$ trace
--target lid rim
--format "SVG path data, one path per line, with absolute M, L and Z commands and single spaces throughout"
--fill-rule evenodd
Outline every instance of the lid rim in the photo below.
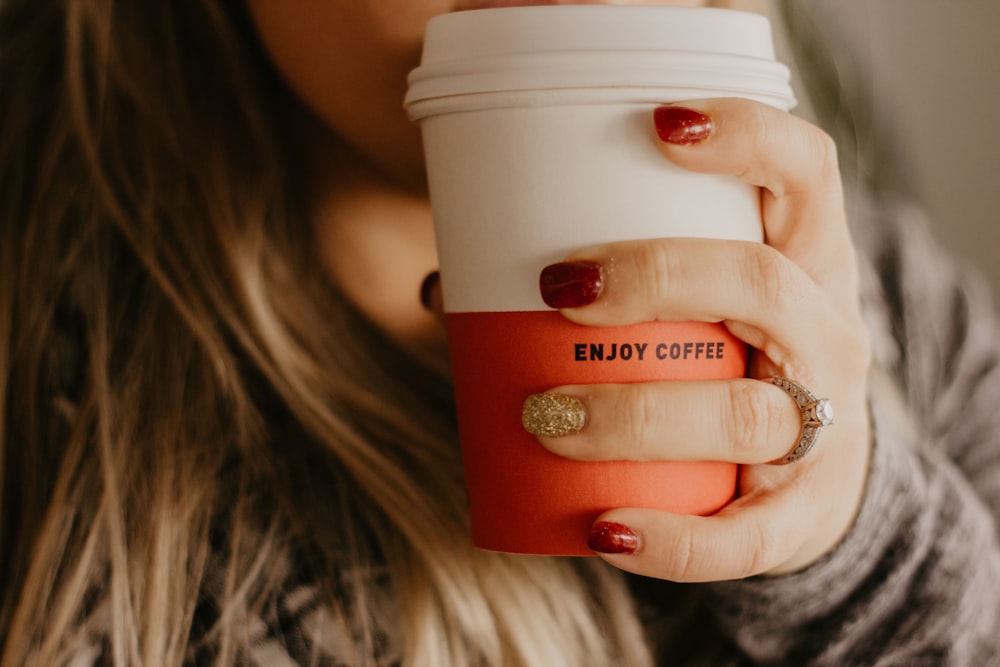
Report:
M 579 105 L 659 105 L 690 99 L 733 97 L 755 100 L 786 111 L 796 107 L 797 101 L 790 89 L 752 90 L 735 86 L 724 88 L 708 88 L 693 85 L 689 86 L 624 86 L 616 88 L 576 88 L 473 92 L 459 95 L 446 95 L 425 98 L 406 104 L 406 111 L 411 120 L 418 121 L 432 117 L 455 113 L 478 112 L 492 109 L 533 108 Z M 536 95 L 545 92 L 544 97 Z
M 557 90 L 586 88 L 665 87 L 755 91 L 792 97 L 789 68 L 775 58 L 769 19 L 761 14 L 716 8 L 608 5 L 549 5 L 460 11 L 437 16 L 428 23 L 421 64 L 409 73 L 404 105 L 408 107 L 428 98 L 498 92 Z
M 775 61 L 733 62 L 729 59 L 703 59 L 699 62 L 676 63 L 667 58 L 648 58 L 637 63 L 632 59 L 605 59 L 598 56 L 558 63 L 550 63 L 548 67 L 533 67 L 531 62 L 523 60 L 512 67 L 485 70 L 481 67 L 447 67 L 415 70 L 411 75 L 409 87 L 403 105 L 410 106 L 425 99 L 476 94 L 592 89 L 596 91 L 629 88 L 695 88 L 720 91 L 739 90 L 764 94 L 781 94 L 792 98 L 789 67 Z M 603 68 L 586 67 L 599 59 Z

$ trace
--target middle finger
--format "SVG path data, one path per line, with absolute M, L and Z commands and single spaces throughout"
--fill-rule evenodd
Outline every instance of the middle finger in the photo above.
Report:
M 561 311 L 565 317 L 577 323 L 594 326 L 614 326 L 653 321 L 680 321 L 725 322 L 731 331 L 753 347 L 764 352 L 784 374 L 810 381 L 803 368 L 824 357 L 821 353 L 830 340 L 850 336 L 854 324 L 836 311 L 820 287 L 799 267 L 772 248 L 761 244 L 705 239 L 663 239 L 650 241 L 613 243 L 584 250 L 570 258 L 575 263 L 554 265 L 542 272 L 543 294 L 548 303 L 560 303 L 560 291 L 591 294 L 594 298 Z M 584 290 L 571 279 L 576 261 L 600 270 L 579 273 L 601 283 L 599 290 Z M 549 281 L 546 274 L 566 273 L 571 278 Z

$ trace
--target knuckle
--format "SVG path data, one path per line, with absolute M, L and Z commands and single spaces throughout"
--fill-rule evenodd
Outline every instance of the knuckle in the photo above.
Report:
M 639 297 L 647 304 L 662 304 L 667 301 L 669 294 L 669 287 L 677 282 L 681 275 L 681 268 L 674 254 L 667 249 L 664 244 L 650 241 L 638 245 L 636 251 L 633 255 L 633 260 Z
M 773 532 L 768 530 L 758 522 L 751 522 L 745 526 L 745 530 L 742 542 L 746 550 L 743 560 L 743 576 L 751 576 L 771 570 L 781 562 L 781 538 Z
M 661 416 L 662 407 L 649 392 L 645 391 L 642 383 L 632 385 L 624 385 L 618 395 L 619 406 L 617 413 L 624 416 L 622 434 L 628 440 L 630 450 L 628 458 L 635 460 L 647 460 L 656 459 L 655 443 Z
M 760 462 L 773 458 L 762 451 L 764 444 L 772 441 L 776 437 L 774 422 L 775 406 L 768 392 L 761 391 L 755 382 L 734 382 L 729 384 L 729 399 L 732 415 L 730 420 L 728 437 L 733 459 L 740 462 Z
M 837 144 L 833 137 L 822 129 L 812 125 L 805 125 L 802 134 L 801 143 L 804 156 L 809 166 L 800 178 L 798 188 L 819 189 L 817 191 L 835 193 L 839 198 L 841 191 L 841 179 Z
M 681 582 L 699 580 L 697 570 L 701 565 L 701 560 L 697 558 L 694 535 L 689 531 L 680 531 L 670 539 L 664 541 L 664 548 L 659 560 L 667 565 L 666 569 L 671 573 L 670 578 Z
M 771 247 L 763 245 L 745 244 L 739 261 L 743 264 L 741 275 L 746 277 L 746 287 L 754 304 L 763 308 L 774 308 L 782 304 L 790 293 L 789 289 L 794 283 L 790 263 Z
M 759 151 L 764 149 L 771 143 L 772 133 L 772 120 L 767 112 L 768 110 L 766 106 L 758 104 L 752 104 L 748 106 L 751 114 L 750 122 L 753 129 L 753 135 L 752 142 L 755 148 Z
M 746 126 L 748 130 L 749 141 L 748 150 L 743 159 L 735 164 L 732 171 L 732 175 L 741 180 L 757 180 L 754 175 L 759 169 L 758 157 L 766 152 L 766 148 L 770 145 L 772 137 L 771 123 L 764 106 L 756 104 L 750 104 L 746 106 L 747 112 Z
M 819 128 L 813 127 L 811 149 L 815 157 L 821 179 L 825 181 L 834 177 L 839 177 L 839 161 L 837 144 L 831 135 Z

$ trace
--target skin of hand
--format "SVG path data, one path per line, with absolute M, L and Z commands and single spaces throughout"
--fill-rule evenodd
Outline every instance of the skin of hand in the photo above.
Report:
M 604 513 L 594 525 L 626 532 L 627 553 L 599 554 L 611 564 L 633 573 L 675 581 L 694 582 L 793 572 L 809 566 L 831 551 L 849 530 L 862 498 L 870 452 L 866 396 L 870 349 L 860 309 L 855 255 L 848 230 L 835 147 L 830 137 L 805 121 L 762 104 L 736 98 L 683 103 L 711 119 L 704 137 L 660 140 L 663 155 L 682 168 L 697 172 L 732 175 L 761 189 L 765 244 L 701 239 L 662 239 L 582 248 L 565 259 L 600 264 L 604 287 L 593 303 L 560 311 L 567 319 L 589 326 L 623 325 L 640 322 L 692 320 L 721 323 L 753 348 L 748 379 L 554 387 L 549 391 L 579 398 L 587 410 L 587 425 L 577 434 L 539 438 L 541 444 L 558 455 L 581 460 L 722 460 L 740 463 L 739 496 L 715 515 L 704 517 L 676 515 L 647 509 L 621 508 Z M 768 464 L 792 450 L 801 428 L 800 411 L 787 393 L 762 379 L 774 376 L 791 377 L 836 406 L 836 423 L 822 428 L 814 450 L 789 466 Z

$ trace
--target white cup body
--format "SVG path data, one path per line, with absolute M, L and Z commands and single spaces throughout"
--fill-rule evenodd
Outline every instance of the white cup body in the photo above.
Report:
M 422 122 L 430 191 L 432 196 L 442 275 L 457 278 L 443 283 L 445 312 L 549 310 L 540 297 L 537 278 L 541 269 L 583 246 L 613 241 L 674 237 L 702 237 L 756 241 L 762 240 L 758 190 L 731 177 L 689 173 L 673 165 L 658 152 L 652 120 L 653 103 L 617 103 L 485 109 L 431 117 Z

